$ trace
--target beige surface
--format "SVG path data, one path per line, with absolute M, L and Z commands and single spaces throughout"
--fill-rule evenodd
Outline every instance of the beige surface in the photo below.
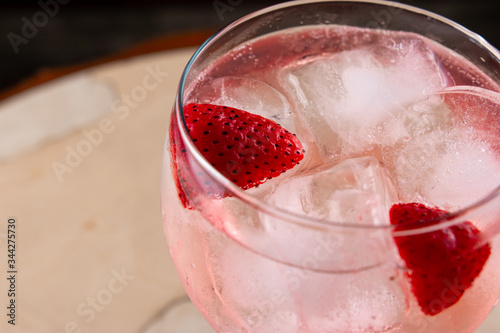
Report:
M 163 237 L 159 199 L 159 182 L 161 157 L 168 116 L 181 72 L 193 49 L 186 49 L 155 54 L 113 63 L 75 74 L 16 96 L 0 104 L 0 112 L 25 112 L 32 116 L 19 118 L 12 133 L 25 135 L 11 140 L 23 153 L 18 156 L 9 151 L 9 157 L 0 161 L 0 310 L 0 332 L 35 332 L 39 333 L 84 332 L 137 332 L 170 301 L 183 299 L 184 293 L 175 273 Z M 15 327 L 6 324 L 7 282 L 4 276 L 7 269 L 6 239 L 7 219 L 12 216 L 17 219 L 17 318 Z M 76 124 L 63 123 L 65 112 L 78 108 L 81 113 L 96 107 L 92 102 L 98 99 L 102 103 L 97 114 L 94 109 Z M 500 308 L 478 332 L 491 333 L 500 332 Z M 204 326 L 175 324 L 164 332 L 206 333 Z M 29 123 L 41 109 L 52 109 L 54 119 Z M 184 304 L 173 317 L 191 316 L 192 309 Z M 23 137 L 45 142 L 41 145 L 27 144 Z M 148 332 L 161 332 L 157 325 Z M 64 89 L 73 85 L 72 95 Z M 31 98 L 35 100 L 31 104 L 25 101 Z M 54 138 L 53 128 L 59 129 Z
M 95 94 L 113 96 L 101 99 L 108 105 L 98 121 L 94 120 L 95 112 L 90 112 L 85 128 L 67 129 L 56 139 L 45 136 L 46 143 L 19 156 L 0 162 L 0 293 L 1 315 L 0 332 L 138 332 L 141 326 L 168 302 L 184 294 L 170 261 L 163 234 L 159 198 L 159 180 L 162 151 L 169 112 L 171 108 L 181 72 L 193 49 L 150 55 L 99 67 L 67 77 L 23 94 L 0 105 L 0 113 L 38 93 L 48 96 L 44 102 L 54 109 L 55 118 L 72 106 L 59 99 L 68 82 L 79 81 L 93 82 L 98 88 L 94 90 L 78 87 L 80 110 L 96 106 L 91 102 Z M 17 267 L 18 271 L 17 324 L 14 328 L 6 324 L 7 285 L 5 277 L 7 256 L 6 245 L 7 220 L 11 215 L 17 219 Z M 36 125 L 25 120 L 16 124 L 20 132 Z M 21 111 L 37 114 L 33 104 Z M 67 152 L 81 151 L 80 159 Z M 50 119 L 48 129 L 59 124 Z M 103 93 L 103 86 L 108 87 L 108 93 Z

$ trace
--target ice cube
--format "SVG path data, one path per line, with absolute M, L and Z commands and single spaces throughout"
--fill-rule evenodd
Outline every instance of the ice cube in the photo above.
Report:
M 373 225 L 382 225 L 388 223 L 388 213 L 390 206 L 396 198 L 391 182 L 385 171 L 376 158 L 370 156 L 366 156 L 345 160 L 329 169 L 309 175 L 291 177 L 277 185 L 267 199 L 274 205 L 301 215 L 312 217 L 338 223 L 343 223 Z
M 285 74 L 288 89 L 298 102 L 297 109 L 303 111 L 305 119 L 315 136 L 325 158 L 358 155 L 378 143 L 385 123 L 410 104 L 446 86 L 447 79 L 430 48 L 420 39 L 384 39 L 378 44 L 368 46 L 327 56 L 321 56 L 304 60 Z
M 422 195 L 435 205 L 452 209 L 458 209 L 479 200 L 500 184 L 500 161 L 497 156 L 493 153 L 488 145 L 483 142 L 472 140 L 461 140 L 452 143 L 447 151 L 442 155 L 437 157 L 433 162 L 433 169 L 428 180 L 423 184 Z
M 388 153 L 390 154 L 392 147 L 403 144 L 421 135 L 437 130 L 447 130 L 452 128 L 456 122 L 450 109 L 443 101 L 439 95 L 432 95 L 407 107 L 394 117 L 384 124 L 384 132 L 381 136 L 381 142 L 383 154 L 383 160 L 387 159 L 391 160 L 395 157 L 387 157 Z
M 451 210 L 459 209 L 480 199 L 500 184 L 500 161 L 489 144 L 481 140 L 477 140 L 468 133 L 468 129 L 458 126 L 452 129 L 442 130 L 436 130 L 417 137 L 404 144 L 400 150 L 395 153 L 399 156 L 395 163 L 396 184 L 401 190 L 403 200 L 408 201 L 420 200 L 436 206 Z
M 215 291 L 224 307 L 223 312 L 247 332 L 280 332 L 287 333 L 298 332 L 298 316 L 299 310 L 291 297 L 287 282 L 283 273 L 285 266 L 253 252 L 246 248 L 232 241 L 222 241 L 220 247 L 212 247 L 207 262 L 213 275 L 213 286 Z
M 275 121 L 290 131 L 295 132 L 295 124 L 291 112 L 290 104 L 284 96 L 277 90 L 273 87 L 259 80 L 250 77 L 226 76 L 211 80 L 198 90 L 196 94 L 197 102 L 216 104 L 241 109 L 264 117 Z
M 405 319 L 407 308 L 404 283 L 401 279 L 401 275 L 390 265 L 384 265 L 371 269 L 338 274 L 333 273 L 327 274 L 300 270 L 291 268 L 288 275 L 290 280 L 290 290 L 296 303 L 300 305 L 301 314 L 304 319 L 305 327 L 301 327 L 301 332 L 385 332 L 401 326 Z
M 343 161 L 331 168 L 314 174 L 293 176 L 275 185 L 263 199 L 275 206 L 301 216 L 322 220 L 324 224 L 317 222 L 313 225 L 303 225 L 280 219 L 264 212 L 260 213 L 260 220 L 273 246 L 273 252 L 277 259 L 298 266 L 320 271 L 344 271 L 354 269 L 360 269 L 380 264 L 394 254 L 390 251 L 393 246 L 390 234 L 383 226 L 389 224 L 388 213 L 393 202 L 398 200 L 390 180 L 383 167 L 374 157 L 360 157 Z M 357 228 L 352 225 L 368 226 L 364 228 Z
M 333 326 L 338 332 L 381 332 L 401 325 L 406 316 L 406 296 L 395 265 L 398 257 L 392 238 L 390 230 L 382 227 L 389 224 L 388 213 L 391 205 L 398 199 L 384 167 L 373 157 L 367 156 L 345 160 L 326 170 L 313 174 L 292 176 L 278 184 L 269 192 L 264 200 L 298 215 L 312 217 L 338 224 L 335 228 L 323 228 L 319 223 L 312 225 L 301 225 L 279 219 L 267 214 L 260 214 L 262 224 L 266 229 L 265 237 L 272 238 L 273 250 L 281 252 L 281 260 L 294 265 L 280 274 L 286 278 L 292 297 L 300 307 L 304 325 L 300 331 L 315 332 L 331 331 Z M 352 226 L 368 225 L 364 228 L 357 228 Z
M 484 91 L 470 91 L 463 87 L 449 88 L 413 105 L 392 121 L 393 127 L 391 131 L 393 138 L 385 138 L 382 156 L 389 170 L 394 176 L 395 183 L 403 201 L 420 201 L 449 210 L 457 210 L 483 198 L 500 183 L 500 162 L 497 151 L 500 144 L 496 123 L 499 107 L 498 98 L 488 98 L 488 94 L 484 95 Z

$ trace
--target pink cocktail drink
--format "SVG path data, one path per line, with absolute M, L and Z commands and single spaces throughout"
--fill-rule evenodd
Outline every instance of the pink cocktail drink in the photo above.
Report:
M 298 1 L 259 12 L 230 25 L 203 46 L 189 64 L 182 81 L 172 117 L 163 173 L 162 202 L 165 230 L 172 258 L 189 297 L 218 332 L 473 332 L 488 315 L 500 296 L 499 274 L 500 186 L 500 58 L 497 50 L 464 29 L 435 15 L 409 7 L 383 2 Z M 373 19 L 384 13 L 385 24 Z

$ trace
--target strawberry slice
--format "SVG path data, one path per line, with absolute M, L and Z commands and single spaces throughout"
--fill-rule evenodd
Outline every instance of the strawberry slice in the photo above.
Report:
M 491 252 L 490 244 L 481 244 L 480 232 L 471 222 L 467 221 L 462 223 L 434 231 L 412 235 L 394 237 L 401 257 L 405 262 L 408 269 L 407 275 L 411 284 L 412 291 L 424 313 L 431 316 L 438 314 L 458 301 L 480 273 Z M 418 203 L 394 204 L 390 211 L 390 220 L 396 231 L 405 230 L 434 225 L 441 221 L 451 219 L 451 214 L 436 208 L 430 208 Z
M 184 116 L 187 129 L 195 145 L 208 162 L 213 166 L 223 175 L 244 190 L 257 186 L 274 177 L 278 176 L 298 164 L 304 158 L 304 151 L 300 142 L 297 137 L 273 121 L 245 111 L 228 107 L 209 104 L 192 104 L 184 106 Z M 190 208 L 185 191 L 194 192 L 193 179 L 203 179 L 199 169 L 194 176 L 186 160 L 185 150 L 180 138 L 177 126 L 172 119 L 170 133 L 170 149 L 176 184 L 180 200 L 186 208 Z M 223 197 L 228 194 L 221 194 L 222 189 L 208 180 L 195 182 L 201 186 L 197 191 Z

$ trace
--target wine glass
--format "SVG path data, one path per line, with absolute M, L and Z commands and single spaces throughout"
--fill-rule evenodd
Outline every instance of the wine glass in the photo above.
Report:
M 279 4 L 241 18 L 215 34 L 200 47 L 188 63 L 180 82 L 165 148 L 161 193 L 164 228 L 172 259 L 189 298 L 216 332 L 473 332 L 483 322 L 500 297 L 497 277 L 500 272 L 499 251 L 500 188 L 499 167 L 500 53 L 480 37 L 448 19 L 414 7 L 386 1 L 299 1 Z M 198 139 L 193 139 L 191 109 L 193 105 L 222 105 L 232 109 L 244 109 L 269 119 L 297 134 L 304 148 L 303 160 L 280 175 L 249 189 L 227 176 L 238 169 L 216 166 L 206 154 L 220 143 L 216 139 L 201 150 Z M 319 113 L 323 120 L 306 112 L 329 103 L 316 100 L 316 80 L 340 71 L 317 61 L 343 52 L 349 56 L 337 56 L 341 64 L 362 63 L 362 79 L 373 83 L 402 81 L 402 86 L 420 74 L 425 63 L 440 73 L 418 86 L 425 94 L 399 99 L 407 92 L 394 94 L 379 87 L 371 104 L 361 104 L 377 109 L 387 96 L 396 111 L 374 115 L 367 113 L 355 118 L 369 124 L 347 132 L 349 140 L 338 134 L 351 124 L 352 114 L 323 131 L 331 116 L 325 111 Z M 390 69 L 394 62 L 379 45 L 393 49 L 420 52 L 413 69 L 399 63 L 407 72 L 387 71 L 372 80 L 380 64 Z M 235 152 L 248 162 L 253 161 L 254 147 Z M 368 63 L 362 62 L 367 52 L 371 52 Z M 227 140 L 227 153 L 235 147 Z M 371 94 L 373 85 L 362 91 Z M 363 145 L 363 154 L 356 150 Z M 399 120 L 404 126 L 394 125 Z

